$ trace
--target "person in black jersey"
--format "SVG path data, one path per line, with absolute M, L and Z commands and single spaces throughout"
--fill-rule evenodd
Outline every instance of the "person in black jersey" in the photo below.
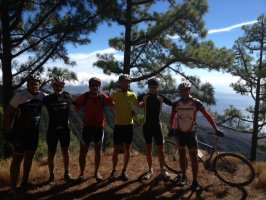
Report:
M 4 128 L 5 128 L 6 139 L 14 148 L 12 155 L 12 159 L 10 167 L 10 171 L 11 189 L 9 194 L 15 194 L 19 176 L 20 170 L 20 166 L 23 159 L 23 173 L 21 185 L 22 189 L 26 190 L 35 188 L 33 184 L 29 182 L 29 174 L 31 169 L 33 157 L 36 151 L 38 145 L 39 135 L 39 129 L 40 117 L 42 106 L 42 101 L 45 95 L 44 93 L 40 91 L 40 80 L 38 76 L 30 75 L 27 80 L 27 88 L 18 93 L 13 97 L 8 106 L 5 112 Z
M 58 140 L 61 145 L 64 167 L 65 172 L 64 175 L 64 180 L 67 182 L 74 180 L 68 170 L 69 166 L 69 152 L 70 136 L 70 132 L 68 120 L 68 115 L 71 103 L 72 103 L 72 98 L 69 93 L 64 91 L 64 86 L 65 84 L 63 80 L 57 79 L 52 80 L 52 85 L 54 92 L 44 98 L 44 104 L 47 109 L 49 118 L 49 122 L 46 139 L 47 139 L 48 151 L 48 166 L 50 174 L 48 182 L 52 184 L 55 180 L 54 173 L 54 159 L 56 151 Z
M 154 138 L 158 148 L 160 168 L 161 170 L 161 176 L 165 178 L 170 178 L 169 173 L 165 169 L 165 160 L 163 147 L 164 143 L 164 139 L 162 131 L 161 117 L 162 109 L 162 104 L 164 103 L 172 107 L 172 101 L 168 99 L 164 96 L 158 93 L 159 81 L 155 78 L 153 78 L 148 80 L 149 93 L 139 96 L 138 101 L 143 102 L 144 108 L 144 117 L 143 132 L 146 143 L 146 156 L 149 169 L 144 176 L 144 179 L 148 179 L 153 176 L 152 161 L 152 138 Z

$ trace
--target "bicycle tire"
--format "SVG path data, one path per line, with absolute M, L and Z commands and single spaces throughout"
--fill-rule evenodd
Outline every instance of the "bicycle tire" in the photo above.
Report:
M 214 158 L 213 163 L 213 170 L 216 176 L 222 181 L 226 183 L 231 186 L 244 186 L 249 184 L 254 180 L 255 176 L 255 171 L 252 165 L 249 160 L 248 160 L 244 157 L 238 154 L 232 153 L 221 153 Z
M 166 140 L 164 145 L 165 161 L 165 165 L 167 169 L 177 174 L 181 172 L 180 168 L 179 170 L 178 159 L 179 161 L 178 147 L 176 143 L 170 140 Z

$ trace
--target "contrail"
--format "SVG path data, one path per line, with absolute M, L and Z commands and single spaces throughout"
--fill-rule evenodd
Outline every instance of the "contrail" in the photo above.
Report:
M 227 32 L 237 28 L 240 28 L 245 25 L 249 25 L 253 24 L 257 22 L 257 20 L 252 21 L 246 22 L 245 22 L 238 24 L 223 28 L 219 29 L 213 29 L 208 31 L 208 34 L 210 34 L 222 32 Z

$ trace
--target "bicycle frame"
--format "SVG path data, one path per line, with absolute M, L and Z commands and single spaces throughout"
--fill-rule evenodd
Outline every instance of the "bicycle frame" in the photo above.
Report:
M 204 163 L 211 163 L 211 161 L 213 157 L 214 153 L 216 153 L 217 152 L 218 154 L 217 150 L 217 146 L 219 142 L 220 138 L 221 137 L 217 136 L 214 143 L 212 144 L 214 145 L 210 145 L 200 141 L 196 141 L 199 143 L 197 144 L 200 144 L 211 149 L 211 152 L 208 159 L 204 160 L 202 157 L 202 156 L 199 155 L 200 150 L 198 148 L 199 153 L 198 151 L 198 158 Z
M 203 147 L 207 147 L 208 151 L 208 156 L 204 157 L 199 148 L 198 150 L 198 160 L 203 163 L 205 169 L 213 172 L 220 180 L 229 185 L 234 186 L 244 186 L 250 184 L 254 180 L 255 176 L 255 171 L 250 161 L 241 155 L 236 153 L 230 152 L 220 152 L 217 148 L 220 138 L 218 135 L 212 145 L 207 144 L 201 141 L 197 141 L 199 145 L 202 145 Z M 173 163 L 177 159 L 174 159 L 177 152 L 178 144 L 173 142 L 169 141 L 169 146 L 172 150 L 168 161 L 169 163 L 166 162 L 166 167 L 170 170 L 177 174 L 181 172 L 179 171 Z

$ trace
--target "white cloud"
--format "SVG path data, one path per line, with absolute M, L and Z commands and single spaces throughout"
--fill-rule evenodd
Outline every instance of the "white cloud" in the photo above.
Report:
M 245 22 L 233 25 L 228 27 L 217 29 L 213 29 L 208 31 L 208 34 L 218 33 L 221 32 L 226 32 L 234 30 L 232 29 L 240 28 L 245 25 L 249 25 L 253 24 L 257 22 L 257 20 L 255 20 L 253 21 Z
M 78 79 L 78 81 L 74 83 L 72 82 L 68 84 L 71 85 L 88 85 L 88 82 L 90 78 L 95 77 L 99 78 L 100 79 L 105 82 L 110 82 L 111 80 L 116 81 L 117 77 L 118 76 L 112 75 L 107 75 L 102 72 L 98 72 L 94 70 L 95 71 L 87 72 L 79 72 L 77 73 Z
M 99 73 L 99 69 L 95 67 L 93 67 L 93 62 L 94 64 L 97 60 L 97 54 L 114 54 L 114 56 L 117 60 L 121 60 L 123 59 L 123 55 L 121 55 L 121 53 L 112 48 L 106 48 L 108 49 L 99 50 L 91 52 L 85 53 L 75 53 L 69 54 L 70 59 L 76 62 L 76 64 L 73 69 L 73 71 L 78 72 L 91 72 L 98 71 Z M 65 67 L 63 64 L 63 63 L 61 64 Z

